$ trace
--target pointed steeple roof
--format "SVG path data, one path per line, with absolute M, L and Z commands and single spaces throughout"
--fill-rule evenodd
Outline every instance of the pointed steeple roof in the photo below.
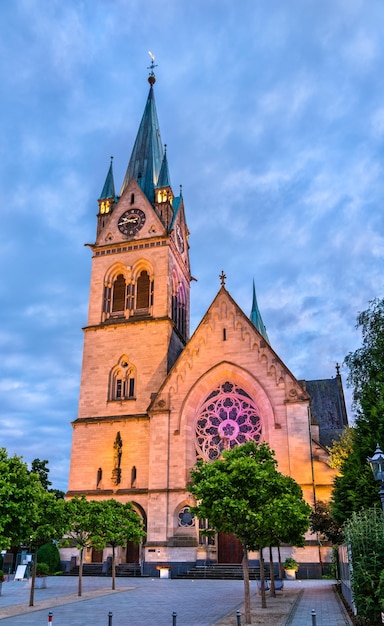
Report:
M 252 310 L 250 315 L 250 319 L 252 323 L 255 327 L 269 344 L 269 340 L 267 332 L 260 313 L 257 302 L 255 284 L 253 280 L 253 295 Z
M 112 198 L 115 200 L 116 196 L 115 194 L 115 190 L 113 172 L 112 164 L 113 162 L 113 157 L 111 157 L 110 165 L 104 185 L 100 196 L 99 200 L 109 199 Z
M 156 79 L 152 70 L 148 79 L 150 86 L 148 97 L 133 149 L 120 193 L 122 195 L 130 180 L 134 177 L 150 202 L 154 203 L 154 189 L 157 184 L 163 160 L 163 150 L 154 96 L 153 86 Z
M 162 162 L 160 171 L 156 187 L 171 187 L 170 177 L 167 156 L 167 151 L 166 149 L 167 147 L 165 143 L 164 150 L 164 156 Z

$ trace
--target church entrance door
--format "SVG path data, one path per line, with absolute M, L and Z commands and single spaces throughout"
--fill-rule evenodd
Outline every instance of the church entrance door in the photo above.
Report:
M 126 563 L 132 563 L 139 564 L 140 560 L 139 559 L 139 545 L 132 542 L 128 542 L 126 552 Z
M 241 564 L 243 556 L 243 551 L 241 543 L 234 535 L 230 534 L 225 534 L 219 533 L 218 538 L 218 562 L 224 564 Z
M 93 548 L 92 551 L 92 563 L 102 563 L 103 561 L 103 550 L 97 550 Z

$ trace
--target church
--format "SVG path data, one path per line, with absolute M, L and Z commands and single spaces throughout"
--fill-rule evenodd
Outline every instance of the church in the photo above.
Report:
M 291 476 L 301 485 L 305 499 L 312 505 L 318 500 L 328 500 L 335 471 L 329 467 L 327 447 L 348 423 L 339 368 L 334 378 L 317 381 L 299 381 L 272 349 L 258 306 L 254 288 L 251 315 L 245 314 L 227 291 L 224 271 L 218 278 L 218 293 L 190 337 L 190 287 L 192 279 L 189 256 L 188 230 L 183 195 L 172 190 L 166 147 L 162 144 L 154 94 L 155 77 L 153 61 L 148 78 L 149 92 L 120 193 L 116 196 L 112 160 L 98 203 L 95 243 L 88 244 L 92 257 L 88 318 L 85 330 L 78 416 L 74 423 L 67 498 L 84 494 L 88 499 L 130 501 L 143 520 L 147 534 L 142 546 L 129 545 L 119 550 L 118 559 L 121 564 L 136 564 L 142 574 L 154 576 L 161 565 L 167 565 L 174 576 L 197 564 L 240 563 L 243 554 L 234 537 L 219 534 L 209 539 L 202 534 L 206 521 L 196 519 L 189 509 L 195 503 L 186 488 L 190 470 L 199 458 L 209 462 L 220 457 L 222 451 L 250 440 L 267 442 L 275 452 L 279 471 Z M 294 550 L 295 559 L 308 568 L 321 562 L 319 542 L 310 534 L 304 548 Z M 87 551 L 86 562 L 105 562 L 109 552 Z

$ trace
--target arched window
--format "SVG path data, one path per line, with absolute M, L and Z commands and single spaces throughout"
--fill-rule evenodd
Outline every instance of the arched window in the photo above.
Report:
M 129 271 L 123 266 L 119 264 L 111 267 L 105 278 L 103 297 L 102 322 L 106 321 L 110 318 L 123 318 L 128 319 L 132 314 L 141 315 L 149 315 L 152 313 L 154 282 L 151 278 L 149 271 L 145 270 L 134 272 Z
M 172 294 L 172 319 L 181 335 L 186 339 L 187 329 L 187 302 L 186 291 L 184 285 L 181 284 L 176 288 L 173 289 L 177 292 Z
M 140 274 L 137 280 L 136 291 L 136 303 L 135 312 L 139 314 L 148 313 L 150 308 L 153 303 L 153 281 L 150 280 L 150 277 L 147 271 L 143 270 Z
M 126 284 L 125 277 L 121 274 L 119 274 L 113 284 L 112 299 L 112 313 L 119 313 L 123 314 L 125 309 Z
M 110 375 L 109 394 L 109 400 L 120 400 L 135 399 L 135 370 L 134 365 L 130 364 L 126 356 L 122 356 L 119 360 L 119 362 L 112 370 Z
M 195 425 L 195 441 L 197 457 L 210 462 L 221 457 L 222 451 L 244 443 L 250 440 L 259 442 L 262 432 L 262 426 L 259 408 L 255 402 L 242 388 L 235 384 L 228 381 L 214 388 L 202 404 L 197 413 Z

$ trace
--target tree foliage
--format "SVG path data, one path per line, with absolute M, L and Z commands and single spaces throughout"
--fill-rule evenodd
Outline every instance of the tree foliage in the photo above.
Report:
M 356 327 L 361 329 L 362 337 L 362 346 L 355 351 L 348 354 L 344 362 L 349 368 L 348 382 L 353 388 L 354 407 L 356 415 L 355 426 L 351 434 L 352 450 L 341 463 L 340 474 L 335 480 L 332 502 L 332 515 L 338 523 L 342 523 L 348 519 L 354 511 L 372 507 L 378 502 L 378 488 L 366 459 L 374 453 L 377 443 L 384 445 L 384 299 L 371 301 L 367 310 L 359 314 Z
M 246 622 L 250 623 L 249 585 L 248 568 L 248 551 L 279 544 L 281 542 L 302 542 L 302 536 L 308 528 L 310 508 L 303 500 L 301 490 L 292 478 L 283 475 L 277 471 L 277 463 L 271 450 L 267 444 L 248 443 L 224 452 L 222 458 L 207 464 L 199 461 L 191 473 L 192 484 L 188 487 L 198 503 L 193 510 L 199 518 L 208 519 L 210 527 L 217 532 L 233 534 L 241 541 L 244 553 L 244 580 L 246 615 Z
M 41 460 L 37 458 L 32 461 L 31 466 L 31 472 L 37 474 L 44 489 L 49 492 L 54 494 L 57 499 L 64 499 L 65 495 L 63 491 L 56 489 L 49 488 L 52 484 L 48 477 L 49 475 L 48 460 Z
M 67 536 L 74 544 L 79 551 L 80 557 L 78 588 L 78 595 L 82 596 L 82 580 L 84 556 L 84 552 L 86 548 L 91 548 L 93 539 L 98 534 L 98 502 L 92 500 L 88 501 L 84 496 L 70 499 L 66 504 L 69 516 L 69 526 Z
M 28 540 L 32 532 L 34 524 L 38 522 L 40 517 L 39 504 L 45 492 L 40 482 L 38 475 L 34 473 L 30 473 L 27 464 L 18 456 L 9 457 L 5 448 L 0 448 L 0 455 L 0 544 L 3 549 L 8 549 Z
M 342 529 L 332 517 L 330 510 L 330 506 L 326 503 L 322 501 L 317 501 L 310 515 L 310 527 L 312 532 L 320 534 L 320 539 L 328 541 L 334 544 L 339 544 L 343 542 L 344 536 Z
M 123 504 L 113 499 L 97 502 L 97 523 L 91 541 L 94 547 L 101 549 L 109 545 L 112 547 L 112 589 L 115 589 L 115 548 L 118 546 L 126 546 L 129 541 L 139 544 L 145 535 L 141 518 L 136 512 L 130 502 Z

